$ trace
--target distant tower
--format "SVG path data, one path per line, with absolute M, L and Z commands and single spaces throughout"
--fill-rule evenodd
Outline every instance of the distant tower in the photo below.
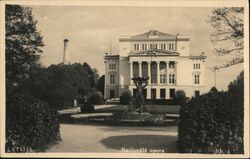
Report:
M 68 46 L 69 40 L 68 39 L 64 39 L 64 47 L 63 60 L 63 64 L 68 64 L 69 63 L 68 58 Z

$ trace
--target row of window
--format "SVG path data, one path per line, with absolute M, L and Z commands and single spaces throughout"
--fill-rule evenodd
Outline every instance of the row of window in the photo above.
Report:
M 166 97 L 166 89 L 162 88 L 164 89 L 160 89 L 160 97 L 161 99 L 165 99 Z M 155 88 L 152 88 L 150 92 L 151 92 L 151 97 L 149 98 L 153 99 L 156 99 L 156 94 L 157 92 Z M 169 89 L 169 96 L 170 98 L 174 98 L 175 94 L 175 90 L 176 89 L 173 88 Z M 147 98 L 147 89 L 143 89 L 143 93 L 142 91 L 144 97 Z M 133 89 L 133 95 L 135 98 L 136 94 L 136 89 Z
M 115 84 L 115 75 L 114 74 L 110 74 L 110 84 Z
M 164 62 L 160 62 L 159 67 L 160 65 L 160 70 L 165 69 L 166 69 L 166 63 Z M 175 63 L 173 62 L 169 62 L 168 65 L 169 69 L 174 69 L 175 67 Z M 197 63 L 193 64 L 193 69 L 199 69 L 201 68 L 200 63 Z M 137 62 L 133 63 L 133 69 L 139 69 L 139 63 L 135 63 Z M 148 64 L 144 62 L 142 64 L 142 69 L 146 69 L 148 68 Z M 151 69 L 157 68 L 157 64 L 155 63 L 151 63 Z
M 134 45 L 134 49 L 135 51 L 142 50 L 155 49 L 168 50 L 175 50 L 175 45 L 174 43 L 170 43 L 166 44 L 167 43 L 159 44 L 152 43 L 150 44 L 134 44 L 133 47 Z
M 193 63 L 193 69 L 200 69 L 200 64 L 199 63 L 195 63 L 194 65 Z
M 200 75 L 194 75 L 194 84 L 200 84 Z
M 134 72 L 138 72 L 139 70 L 139 65 L 138 63 L 134 63 L 133 66 L 133 68 Z M 147 71 L 148 68 L 148 64 L 146 63 L 142 63 L 142 71 Z M 159 66 L 160 68 L 160 70 L 166 69 L 166 64 L 165 62 L 161 62 Z M 157 67 L 157 64 L 155 63 L 151 63 L 151 69 L 152 71 L 156 71 Z M 171 62 L 168 64 L 169 69 L 174 69 L 175 67 L 175 63 Z
M 169 76 L 168 80 L 169 84 L 175 84 L 176 79 L 175 74 L 169 74 Z M 165 84 L 166 82 L 166 74 L 160 74 L 160 84 Z M 151 82 L 152 84 L 156 84 L 157 82 L 157 74 L 151 74 Z M 194 75 L 194 84 L 200 84 L 200 75 Z M 114 74 L 110 74 L 110 84 L 115 84 L 115 76 Z M 148 74 L 145 74 L 145 78 L 147 75 Z
M 166 69 L 166 63 L 162 62 L 160 64 L 160 70 Z M 111 64 L 113 63 L 109 64 L 109 69 L 111 70 L 115 70 L 116 68 L 116 64 Z M 193 69 L 200 69 L 200 64 L 198 63 L 194 64 L 193 65 Z M 133 69 L 135 70 L 139 69 L 139 65 L 138 63 L 134 63 L 133 65 Z M 175 64 L 170 62 L 169 65 L 169 69 L 173 69 L 175 68 Z M 142 65 L 142 69 L 146 69 L 148 68 L 148 64 L 147 63 L 143 63 Z M 157 68 L 157 64 L 156 63 L 152 63 L 151 65 L 151 69 Z
M 116 64 L 109 64 L 109 69 L 111 70 L 115 70 L 116 68 Z

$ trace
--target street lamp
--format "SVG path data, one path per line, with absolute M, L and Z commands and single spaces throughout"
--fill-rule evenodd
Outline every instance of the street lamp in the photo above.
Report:
M 215 87 L 216 89 L 216 84 L 217 80 L 216 82 L 217 78 L 216 76 L 217 76 L 216 72 L 219 71 L 219 67 L 215 66 L 211 68 L 209 68 L 213 73 L 214 71 L 214 77 Z

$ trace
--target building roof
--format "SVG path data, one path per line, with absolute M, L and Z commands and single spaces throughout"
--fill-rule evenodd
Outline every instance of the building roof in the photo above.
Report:
M 159 36 L 157 37 L 162 38 L 175 37 L 177 36 L 172 34 L 168 34 L 155 30 L 149 30 L 148 32 L 141 34 L 133 36 L 130 38 L 134 39 L 149 38 L 153 36 Z
M 157 49 L 149 49 L 151 50 L 140 51 L 136 51 L 130 52 L 129 56 L 178 56 L 181 54 L 179 53 L 174 51 L 170 51 Z
M 188 57 L 191 59 L 206 59 L 206 56 L 202 55 L 198 55 L 194 56 L 196 55 L 192 55 Z
M 178 41 L 183 40 L 181 41 L 185 41 L 189 40 L 189 37 L 187 36 L 182 35 L 178 34 L 169 34 L 165 33 L 155 30 L 149 30 L 148 32 L 141 34 L 140 34 L 133 36 L 123 36 L 119 38 L 119 41 L 152 41 L 156 40 L 159 41 L 163 40 L 167 40 L 171 41 L 172 40 L 176 40 L 176 37 Z
M 119 59 L 119 55 L 106 54 L 104 58 L 106 60 L 118 60 Z

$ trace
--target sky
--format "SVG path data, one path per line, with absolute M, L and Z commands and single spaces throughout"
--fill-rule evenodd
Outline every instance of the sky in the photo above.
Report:
M 176 33 L 187 35 L 190 37 L 190 55 L 198 55 L 203 51 L 207 57 L 206 62 L 206 67 L 212 67 L 219 64 L 224 64 L 231 57 L 219 57 L 213 54 L 214 45 L 210 42 L 209 35 L 215 30 L 206 21 L 213 8 L 207 8 L 175 7 L 143 7 L 107 6 L 30 6 L 33 10 L 34 19 L 38 20 L 37 28 L 42 34 L 45 45 L 42 49 L 41 63 L 45 66 L 61 63 L 63 58 L 63 41 L 65 38 L 69 39 L 69 59 L 70 63 L 80 63 L 87 62 L 92 68 L 96 68 L 101 76 L 104 74 L 104 54 L 110 50 L 110 40 L 113 54 L 119 54 L 118 50 L 119 48 L 118 38 L 123 35 L 135 35 L 147 32 L 152 29 L 171 34 L 178 34 Z M 226 90 L 229 83 L 234 80 L 243 68 L 243 64 L 239 64 L 228 68 L 220 69 L 217 75 L 217 88 L 220 90 Z M 214 85 L 214 73 L 210 70 L 206 68 L 206 90 L 210 90 Z

